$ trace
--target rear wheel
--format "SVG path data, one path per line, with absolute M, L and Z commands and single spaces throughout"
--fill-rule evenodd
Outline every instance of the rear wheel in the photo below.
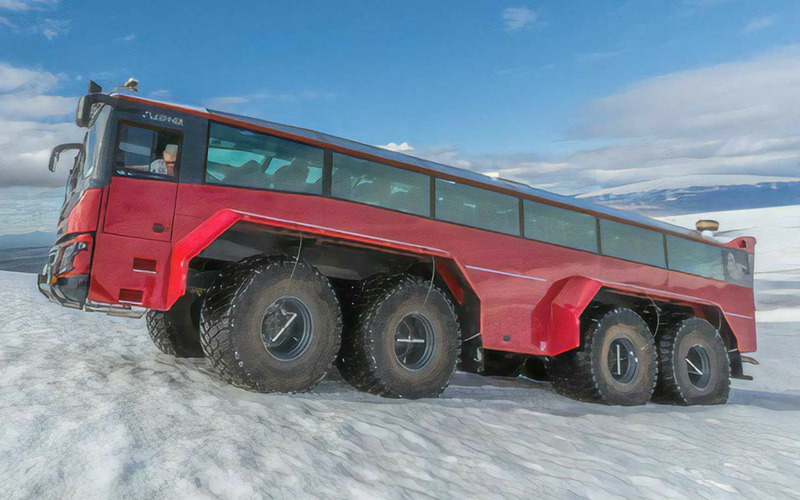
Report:
M 338 363 L 342 376 L 356 388 L 386 397 L 413 398 L 437 396 L 445 389 L 454 371 L 460 350 L 460 330 L 452 304 L 443 292 L 429 283 L 410 275 L 374 278 L 357 287 L 351 294 L 352 299 L 343 344 Z
M 207 293 L 201 311 L 200 321 L 202 346 L 216 372 L 224 379 L 234 385 L 257 392 L 292 392 L 308 390 L 324 377 L 336 356 L 340 343 L 342 322 L 340 307 L 336 296 L 328 281 L 312 266 L 302 261 L 295 263 L 292 259 L 255 257 L 243 261 L 221 276 Z
M 668 327 L 658 340 L 659 367 L 659 379 L 654 401 L 685 405 L 697 405 L 724 404 L 728 398 L 730 383 L 730 363 L 725 345 L 718 331 L 709 322 L 692 316 Z
M 646 324 L 638 314 L 626 307 L 602 311 L 590 318 L 579 348 L 552 358 L 549 363 L 549 369 L 554 387 L 561 394 L 583 401 L 598 402 L 613 405 L 643 405 L 652 397 L 657 377 L 657 357 L 653 338 Z
M 147 330 L 154 344 L 161 352 L 178 357 L 187 358 L 204 356 L 200 341 L 198 321 L 199 313 L 199 298 L 195 295 L 187 294 L 177 300 L 169 311 L 148 311 L 146 318 Z

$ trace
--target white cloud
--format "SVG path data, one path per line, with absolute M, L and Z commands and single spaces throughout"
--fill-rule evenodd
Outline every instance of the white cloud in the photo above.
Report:
M 33 2 L 30 2 L 22 0 L 0 0 L 0 9 L 11 10 L 17 11 L 30 10 L 34 7 Z
M 130 33 L 130 34 L 120 37 L 116 38 L 117 41 L 127 43 L 134 41 L 136 39 L 136 35 L 134 33 Z
M 742 33 L 750 33 L 762 30 L 771 26 L 777 21 L 777 16 L 768 16 L 758 17 L 753 19 L 743 28 Z
M 204 105 L 209 108 L 224 109 L 234 109 L 238 106 L 244 104 L 249 104 L 267 101 L 283 101 L 331 99 L 336 96 L 333 92 L 312 90 L 284 93 L 260 92 L 238 96 L 225 96 L 210 98 L 204 101 Z
M 506 29 L 513 31 L 518 30 L 536 23 L 538 19 L 537 13 L 531 9 L 524 7 L 512 7 L 504 10 L 502 15 Z
M 714 138 L 729 137 L 733 134 L 745 135 L 756 134 L 796 133 L 800 122 L 800 47 L 793 46 L 743 61 L 717 65 L 696 70 L 679 72 L 643 81 L 619 93 L 602 99 L 592 104 L 586 111 L 578 132 L 591 137 L 633 137 L 651 135 L 666 137 L 696 137 L 700 134 Z
M 168 90 L 164 89 L 158 89 L 149 93 L 149 97 L 156 99 L 162 99 L 167 97 L 172 93 Z
M 30 33 L 41 34 L 49 40 L 51 40 L 58 36 L 68 34 L 71 28 L 70 21 L 67 20 L 53 19 L 48 18 L 33 26 L 29 30 Z
M 32 118 L 36 119 L 48 117 L 55 117 L 75 112 L 78 98 L 44 95 L 35 95 L 11 94 L 9 95 L 0 95 L 0 117 L 11 118 Z
M 35 10 L 42 10 L 48 7 L 51 7 L 57 4 L 60 0 L 0 0 L 0 10 L 24 11 Z
M 11 22 L 8 18 L 0 16 L 0 25 L 5 26 L 12 29 L 17 27 L 15 24 Z
M 50 148 L 61 143 L 79 141 L 84 131 L 76 127 L 71 119 L 77 100 L 73 98 L 47 94 L 56 88 L 59 78 L 50 72 L 32 69 L 15 67 L 5 63 L 0 64 L 0 186 L 24 184 L 56 186 L 64 186 L 66 172 L 60 172 L 54 175 L 46 169 Z
M 549 156 L 533 153 L 503 154 L 468 154 L 449 148 L 432 155 L 429 149 L 420 148 L 418 156 L 483 172 L 498 172 L 501 177 L 524 181 L 543 188 L 566 194 L 574 194 L 668 177 L 674 178 L 675 188 L 691 183 L 693 178 L 706 175 L 737 176 L 750 175 L 797 178 L 800 167 L 800 47 L 787 47 L 746 60 L 669 74 L 645 80 L 619 92 L 593 102 L 583 110 L 579 121 L 561 148 L 573 153 Z
M 407 152 L 414 151 L 415 148 L 411 146 L 408 142 L 403 142 L 399 144 L 392 142 L 387 143 L 389 144 L 383 145 L 378 145 L 378 147 L 392 151 L 401 152 Z
M 24 68 L 13 67 L 8 64 L 0 62 L 0 93 L 5 93 L 13 91 L 27 91 L 42 92 L 50 90 L 57 84 L 58 77 L 50 72 L 33 70 Z

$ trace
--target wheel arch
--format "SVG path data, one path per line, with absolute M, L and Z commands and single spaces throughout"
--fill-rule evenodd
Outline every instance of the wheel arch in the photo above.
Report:
M 654 335 L 665 325 L 674 318 L 694 315 L 706 320 L 719 330 L 729 352 L 738 354 L 738 343 L 736 335 L 722 308 L 717 304 L 708 300 L 630 285 L 604 282 L 593 278 L 574 276 L 555 282 L 534 310 L 534 326 L 544 333 L 538 340 L 540 349 L 552 356 L 577 348 L 581 345 L 581 321 L 590 305 L 599 303 L 611 306 L 624 306 L 632 309 L 642 316 Z M 733 364 L 735 356 L 731 356 L 733 370 L 737 369 Z
M 190 267 L 192 260 L 211 247 L 230 231 L 243 224 L 281 235 L 284 239 L 297 240 L 305 238 L 341 248 L 360 249 L 366 252 L 375 252 L 382 255 L 402 256 L 416 260 L 413 267 L 414 274 L 427 278 L 433 275 L 438 283 L 448 294 L 457 306 L 465 338 L 469 332 L 478 330 L 480 310 L 479 300 L 464 268 L 450 253 L 436 248 L 404 242 L 375 237 L 363 234 L 337 230 L 320 226 L 223 208 L 197 226 L 174 244 L 170 259 L 168 287 L 166 302 L 168 308 L 186 292 Z M 263 243 L 260 248 L 257 244 L 253 248 L 256 254 L 276 250 Z M 464 321 L 475 326 L 465 329 Z

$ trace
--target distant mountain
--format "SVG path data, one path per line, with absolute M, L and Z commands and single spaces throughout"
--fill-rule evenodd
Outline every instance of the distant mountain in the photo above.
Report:
M 620 209 L 636 210 L 640 213 L 651 216 L 674 215 L 761 208 L 800 204 L 800 179 L 774 178 L 758 176 L 697 176 L 680 180 L 668 178 L 616 187 L 577 196 L 577 198 Z M 678 182 L 685 182 L 685 187 L 675 187 Z
M 50 247 L 56 240 L 56 233 L 36 231 L 28 233 L 0 235 L 0 270 L 32 273 L 40 272 L 46 260 Z
M 36 231 L 34 232 L 19 234 L 10 234 L 0 235 L 0 249 L 16 249 L 23 248 L 50 247 L 56 240 L 56 234 L 50 232 Z

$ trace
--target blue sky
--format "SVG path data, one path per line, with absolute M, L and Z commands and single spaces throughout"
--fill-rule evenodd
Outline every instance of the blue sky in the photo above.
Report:
M 186 103 L 212 106 L 321 130 L 371 144 L 408 143 L 415 154 L 478 170 L 496 170 L 569 193 L 652 179 L 671 171 L 669 161 L 685 157 L 685 147 L 694 153 L 708 141 L 724 141 L 723 158 L 734 140 L 787 141 L 798 133 L 787 109 L 780 130 L 770 126 L 756 129 L 751 116 L 740 116 L 733 131 L 727 122 L 698 134 L 693 125 L 706 119 L 709 110 L 686 127 L 673 130 L 680 117 L 666 117 L 663 123 L 650 123 L 640 115 L 663 115 L 710 105 L 712 114 L 736 117 L 740 111 L 782 106 L 760 101 L 759 90 L 797 92 L 792 68 L 800 57 L 800 3 L 793 1 L 704 0 L 647 1 L 404 1 L 203 2 L 199 1 L 78 2 L 67 0 L 0 0 L 0 60 L 9 75 L 28 70 L 31 81 L 16 87 L 0 84 L 0 93 L 39 98 L 43 111 L 24 118 L 0 110 L 0 120 L 31 121 L 43 141 L 69 135 L 66 125 L 48 133 L 43 127 L 70 121 L 65 101 L 82 93 L 90 76 L 109 88 L 135 75 L 143 95 Z M 765 167 L 719 166 L 719 147 L 699 169 L 689 165 L 681 172 L 790 176 L 796 155 L 778 165 L 771 155 Z M 686 102 L 686 95 L 702 96 L 715 87 L 739 99 Z M 30 146 L 29 160 L 54 145 Z M 777 69 L 781 73 L 765 84 L 758 76 Z M 641 166 L 658 159 L 659 171 Z M 774 116 L 763 116 L 763 123 L 775 123 Z M 5 182 L 20 183 L 18 175 Z

